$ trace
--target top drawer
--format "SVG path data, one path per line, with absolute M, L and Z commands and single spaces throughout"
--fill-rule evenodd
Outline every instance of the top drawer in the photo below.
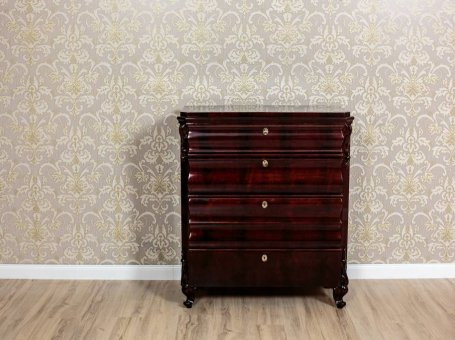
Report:
M 265 123 L 260 125 L 256 123 L 252 125 L 239 125 L 231 124 L 215 125 L 189 124 L 188 143 L 190 153 L 247 153 L 251 152 L 258 153 L 264 152 L 265 153 L 277 152 L 282 153 L 290 152 L 313 153 L 341 153 L 344 138 L 343 131 L 343 125 L 339 124 L 321 124 L 317 125 L 313 124 L 288 125 L 270 124 Z

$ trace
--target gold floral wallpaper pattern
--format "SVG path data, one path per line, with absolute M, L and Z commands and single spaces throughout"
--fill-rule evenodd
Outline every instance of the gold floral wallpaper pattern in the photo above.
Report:
M 349 257 L 350 263 L 410 263 L 455 262 L 455 2 L 450 0 L 51 0 L 0 0 L 0 263 L 133 264 L 178 264 L 180 255 L 179 139 L 175 117 L 184 104 L 300 104 L 341 103 L 349 106 L 355 118 L 352 142 Z

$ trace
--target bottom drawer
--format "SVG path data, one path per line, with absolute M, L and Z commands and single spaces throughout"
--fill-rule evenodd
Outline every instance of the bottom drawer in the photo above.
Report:
M 199 287 L 295 287 L 308 284 L 321 285 L 327 287 L 336 287 L 340 276 L 342 253 L 341 249 L 325 250 L 204 250 L 188 250 L 188 274 L 189 284 Z

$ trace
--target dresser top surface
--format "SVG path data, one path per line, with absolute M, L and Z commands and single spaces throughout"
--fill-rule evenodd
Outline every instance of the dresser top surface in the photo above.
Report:
M 345 107 L 332 105 L 210 105 L 203 105 L 199 106 L 185 106 L 182 111 L 186 113 L 260 113 L 264 112 L 271 113 L 303 113 L 301 114 L 310 113 L 334 113 L 349 114 L 349 110 Z
M 293 106 L 289 105 L 285 106 L 261 105 L 215 105 L 213 106 L 186 106 L 182 109 L 180 116 L 186 119 L 212 119 L 216 120 L 220 119 L 224 120 L 229 119 L 253 120 L 265 118 L 289 119 L 290 118 L 299 120 L 304 118 L 304 120 L 317 118 L 320 119 L 346 119 L 351 116 L 348 109 L 337 106 L 325 106 L 321 105 L 313 106 Z

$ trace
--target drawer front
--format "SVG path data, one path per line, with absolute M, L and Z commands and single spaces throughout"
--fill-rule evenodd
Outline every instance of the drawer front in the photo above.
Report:
M 334 287 L 338 284 L 342 254 L 341 250 L 218 250 L 197 250 L 189 249 L 188 254 L 188 260 L 191 264 L 188 269 L 189 283 L 199 287 L 279 287 L 292 286 L 297 287 L 309 283 L 322 285 L 326 287 Z
M 234 158 L 191 158 L 189 164 L 188 188 L 190 194 L 223 193 L 265 193 L 312 194 L 341 194 L 343 190 L 343 173 L 342 168 L 343 158 L 275 158 L 266 157 Z
M 320 153 L 341 152 L 344 136 L 342 130 L 344 125 L 330 125 L 326 124 L 316 125 L 280 125 L 264 123 L 260 125 L 200 125 L 190 126 L 188 135 L 189 153 L 211 153 L 215 152 L 230 153 L 271 152 L 289 152 Z
M 189 197 L 189 223 L 192 224 L 210 223 L 214 224 L 221 223 L 243 223 L 247 224 L 253 222 L 261 224 L 274 223 L 284 223 L 323 224 L 329 221 L 336 224 L 340 223 L 343 206 L 343 201 L 342 197 L 319 198 L 297 197 L 271 197 L 265 195 L 261 197 Z
M 269 197 L 189 197 L 189 245 L 193 248 L 307 248 L 313 247 L 332 248 L 341 246 L 341 220 L 343 205 L 343 198 L 311 198 Z
M 243 224 L 218 224 L 200 225 L 189 225 L 189 247 L 196 249 L 246 249 L 261 248 L 274 249 L 333 248 L 342 247 L 341 230 L 341 226 L 327 224 L 322 227 L 317 225 L 279 224 L 251 224 L 247 225 Z

